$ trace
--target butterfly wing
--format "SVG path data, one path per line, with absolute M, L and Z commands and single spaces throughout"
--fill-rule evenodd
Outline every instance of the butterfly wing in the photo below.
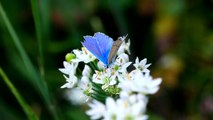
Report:
M 105 60 L 103 61 L 107 66 L 108 64 L 108 58 L 110 51 L 110 50 L 112 46 L 114 41 L 113 40 L 113 39 L 106 35 L 102 33 L 98 32 L 94 34 L 94 36 L 97 40 L 97 43 L 102 54 L 102 58 Z
M 84 36 L 85 41 L 81 43 L 83 44 L 82 45 L 88 49 L 94 56 L 105 64 L 108 65 L 108 56 L 113 43 L 113 42 L 112 38 L 111 38 L 104 34 L 99 32 L 95 33 L 93 37 L 91 36 Z
M 120 47 L 123 41 L 126 39 L 127 35 L 123 37 L 119 37 L 113 44 L 110 51 L 108 58 L 108 62 L 109 64 L 112 63 L 113 59 L 114 60 L 118 50 Z
M 87 47 L 87 51 L 88 49 L 92 54 L 98 58 L 98 56 L 101 56 L 101 53 L 98 47 L 96 47 L 97 45 L 96 39 L 94 37 L 90 36 L 84 36 L 84 40 L 86 41 L 82 42 L 82 44 L 86 49 Z

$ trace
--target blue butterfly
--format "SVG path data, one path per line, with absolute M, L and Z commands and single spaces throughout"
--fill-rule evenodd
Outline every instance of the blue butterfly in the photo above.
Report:
M 114 61 L 116 54 L 123 41 L 124 41 L 127 36 L 123 37 L 119 37 L 116 41 L 113 41 L 113 39 L 103 33 L 99 32 L 98 32 L 93 35 L 95 36 L 84 36 L 85 41 L 82 42 L 82 45 L 88 49 L 95 57 L 106 65 L 108 66 L 109 65 Z

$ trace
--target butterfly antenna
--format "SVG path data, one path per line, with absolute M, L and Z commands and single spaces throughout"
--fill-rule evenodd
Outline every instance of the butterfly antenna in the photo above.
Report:
M 127 35 L 119 38 L 123 41 L 126 41 L 124 40 L 128 37 L 128 33 Z

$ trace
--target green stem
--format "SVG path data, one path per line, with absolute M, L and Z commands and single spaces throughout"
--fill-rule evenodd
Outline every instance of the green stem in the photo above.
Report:
M 36 115 L 24 100 L 22 96 L 20 95 L 18 91 L 15 87 L 11 82 L 7 76 L 1 68 L 0 66 L 0 74 L 4 81 L 11 91 L 17 100 L 18 102 L 21 106 L 23 110 L 27 116 L 29 120 L 39 120 L 38 116 Z
M 92 63 L 96 69 L 97 70 L 99 70 L 99 68 L 97 64 L 99 63 L 95 60 L 93 61 L 92 62 Z
M 55 119 L 56 120 L 58 119 L 57 113 L 55 108 L 53 107 L 53 103 L 52 103 L 50 95 L 48 89 L 47 85 L 44 80 L 38 72 L 31 62 L 20 41 L 20 40 L 17 35 L 8 18 L 0 2 L 0 17 L 2 17 L 4 23 L 10 34 L 15 45 L 16 46 L 21 58 L 23 62 L 25 67 L 26 67 L 26 73 L 27 71 L 31 79 L 29 79 L 32 84 L 41 95 L 49 108 L 50 111 L 53 115 Z
M 31 0 L 31 3 L 33 15 L 35 24 L 36 34 L 38 42 L 38 46 L 40 59 L 39 58 L 40 62 L 40 72 L 43 78 L 44 78 L 45 74 L 44 65 L 44 45 L 45 37 L 44 37 L 46 32 L 43 21 L 43 19 L 41 18 L 45 17 L 41 15 L 41 12 L 43 11 L 39 11 L 43 8 L 44 5 L 43 4 L 46 3 L 46 0 L 45 0 L 42 2 L 38 0 Z M 42 3 L 42 4 L 38 4 L 41 3 Z
M 89 66 L 91 67 L 93 72 L 95 72 L 95 70 L 99 70 L 97 65 L 96 65 L 94 61 L 93 62 L 89 62 Z
M 36 34 L 38 42 L 39 53 L 40 59 L 40 69 L 41 77 L 45 82 L 45 52 L 44 47 L 45 49 L 46 44 L 49 34 L 49 11 L 48 0 L 31 0 L 31 3 L 33 15 L 35 24 Z M 48 101 L 48 106 L 55 120 L 59 119 L 58 116 L 58 112 L 56 110 L 56 106 L 52 104 L 52 101 L 50 101 L 49 103 Z
M 3 19 L 4 24 L 5 22 L 6 27 L 8 30 L 16 47 L 17 47 L 18 52 L 19 52 L 25 67 L 26 67 L 26 73 L 27 71 L 33 80 L 30 81 L 36 86 L 34 87 L 38 87 L 37 88 L 41 93 L 45 99 L 45 101 L 49 101 L 46 99 L 48 99 L 47 97 L 49 96 L 46 90 L 45 91 L 46 87 L 46 84 L 41 79 L 39 76 L 39 75 L 36 70 L 32 64 L 23 47 L 20 41 L 20 40 L 17 35 L 8 18 L 0 2 L 0 15 Z

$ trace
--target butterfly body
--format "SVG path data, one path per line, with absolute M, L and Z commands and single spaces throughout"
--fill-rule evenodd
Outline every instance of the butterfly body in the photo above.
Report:
M 85 41 L 81 43 L 83 44 L 82 45 L 88 49 L 95 57 L 106 65 L 110 65 L 113 61 L 115 58 L 117 52 L 122 43 L 126 37 L 120 37 L 115 41 L 113 41 L 113 39 L 103 33 L 98 32 L 93 35 L 95 36 L 84 36 Z
M 122 37 L 119 37 L 113 44 L 111 48 L 110 52 L 108 56 L 108 63 L 112 63 L 110 62 L 114 61 L 116 55 L 118 50 L 120 47 L 123 41 Z

